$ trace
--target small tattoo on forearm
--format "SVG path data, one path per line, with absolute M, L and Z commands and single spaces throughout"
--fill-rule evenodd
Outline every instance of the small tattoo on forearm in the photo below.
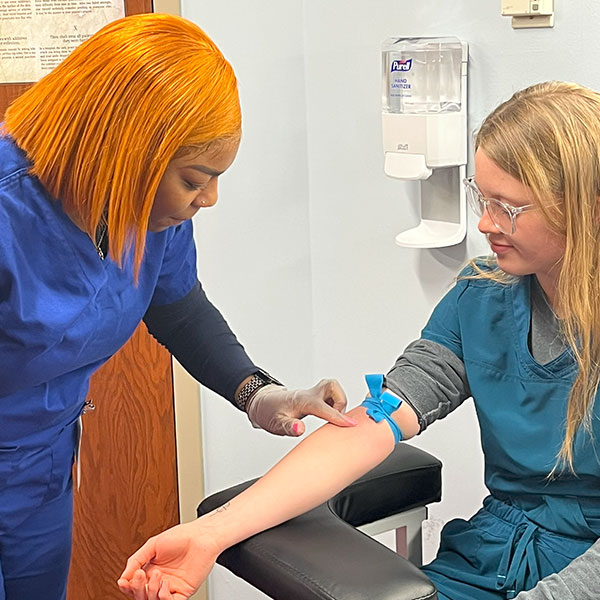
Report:
M 215 512 L 216 513 L 226 512 L 228 509 L 230 505 L 230 502 L 227 502 L 227 503 L 216 509 Z

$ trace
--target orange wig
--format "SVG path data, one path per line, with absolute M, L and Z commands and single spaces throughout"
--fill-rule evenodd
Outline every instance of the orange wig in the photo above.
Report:
M 126 254 L 133 248 L 136 274 L 143 257 L 148 221 L 157 188 L 169 162 L 177 152 L 207 149 L 211 144 L 238 140 L 241 134 L 241 118 L 236 79 L 232 68 L 215 45 L 199 27 L 182 18 L 164 14 L 144 14 L 130 16 L 110 23 L 78 47 L 57 67 L 11 104 L 6 113 L 4 129 L 26 153 L 33 165 L 32 170 L 53 198 L 60 200 L 64 211 L 93 239 L 99 225 L 107 221 L 111 257 L 121 265 Z

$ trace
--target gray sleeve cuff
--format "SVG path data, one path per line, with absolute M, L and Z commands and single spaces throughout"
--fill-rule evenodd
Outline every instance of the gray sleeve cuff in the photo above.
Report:
M 455 409 L 467 398 L 471 396 L 463 361 L 443 345 L 428 340 L 420 339 L 409 345 L 385 377 L 385 385 L 393 392 L 406 399 L 418 416 L 421 432 L 433 422 L 446 416 Z
M 583 600 L 584 596 L 574 596 L 562 580 L 557 574 L 553 574 L 540 581 L 533 589 L 526 592 L 522 592 L 516 596 L 516 600 Z
M 597 600 L 600 596 L 600 540 L 597 540 L 588 550 L 565 567 L 560 573 L 551 575 L 543 579 L 531 590 L 519 593 L 515 600 Z

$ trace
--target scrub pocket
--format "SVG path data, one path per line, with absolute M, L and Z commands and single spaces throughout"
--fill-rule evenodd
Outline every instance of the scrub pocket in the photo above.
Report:
M 3 448 L 0 452 L 0 535 L 4 534 L 18 526 L 35 510 L 42 504 L 48 492 L 52 466 L 52 452 L 50 447 L 34 448 L 20 448 Z
M 19 452 L 20 448 L 17 446 L 0 446 L 0 490 L 5 490 L 19 460 Z M 3 498 L 3 493 L 0 491 L 0 498 Z M 0 506 L 4 505 L 3 501 Z
M 76 421 L 66 426 L 52 445 L 52 469 L 48 492 L 44 502 L 49 502 L 61 495 L 72 485 L 72 473 L 73 463 L 80 436 L 79 419 Z
M 461 566 L 467 565 L 477 572 L 481 571 L 482 567 L 482 554 L 481 550 L 482 540 L 481 531 L 470 522 L 462 519 L 454 519 L 447 523 L 442 530 L 441 542 L 438 554 L 446 553 Z
M 73 459 L 77 438 L 77 421 L 65 426 L 49 445 L 31 448 L 8 447 L 0 449 L 0 536 L 12 530 L 20 525 L 43 504 L 49 502 L 64 493 L 71 484 Z

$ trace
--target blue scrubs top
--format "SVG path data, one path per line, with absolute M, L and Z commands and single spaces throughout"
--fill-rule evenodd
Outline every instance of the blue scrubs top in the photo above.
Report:
M 195 249 L 191 222 L 160 232 L 147 234 L 145 254 L 139 274 L 139 283 L 135 286 L 131 259 L 121 269 L 108 257 L 101 261 L 90 237 L 80 230 L 48 195 L 38 179 L 28 173 L 30 162 L 9 137 L 0 137 L 0 490 L 4 490 L 1 512 L 8 506 L 9 489 L 15 489 L 15 502 L 25 505 L 43 492 L 45 472 L 52 461 L 52 446 L 63 431 L 77 420 L 84 404 L 91 374 L 118 350 L 134 332 L 150 304 L 169 304 L 184 297 L 197 282 Z M 30 474 L 31 485 L 16 480 L 17 473 Z M 42 491 L 26 491 L 36 484 Z
M 563 440 L 568 398 L 578 368 L 569 349 L 547 364 L 538 364 L 529 350 L 528 339 L 531 320 L 530 299 L 531 277 L 522 277 L 515 284 L 505 285 L 486 280 L 462 279 L 439 303 L 422 333 L 423 338 L 443 345 L 463 361 L 479 420 L 485 463 L 485 482 L 492 495 L 484 501 L 484 507 L 469 521 L 453 520 L 443 530 L 438 557 L 424 569 L 436 584 L 441 600 L 488 600 L 514 597 L 522 590 L 531 588 L 542 578 L 563 568 L 586 550 L 600 535 L 600 403 L 595 402 L 593 416 L 593 439 L 584 431 L 578 431 L 574 446 L 574 476 L 568 469 L 549 479 Z

